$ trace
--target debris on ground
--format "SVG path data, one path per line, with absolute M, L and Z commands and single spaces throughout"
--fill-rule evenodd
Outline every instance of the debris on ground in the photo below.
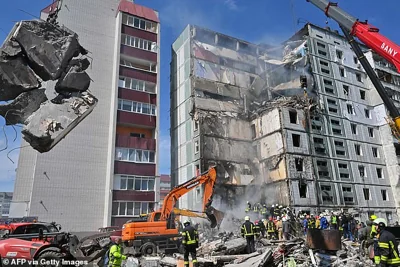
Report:
M 93 95 L 88 92 L 91 80 L 86 71 L 90 65 L 89 60 L 84 57 L 88 52 L 79 44 L 78 35 L 66 27 L 40 20 L 17 22 L 0 49 L 0 101 L 12 101 L 0 106 L 0 115 L 4 117 L 7 125 L 22 124 L 23 128 L 22 133 L 23 137 L 33 148 L 42 153 L 50 150 L 86 117 L 91 113 L 98 101 Z M 54 82 L 54 90 L 49 92 L 42 87 L 44 82 L 49 82 L 48 89 Z

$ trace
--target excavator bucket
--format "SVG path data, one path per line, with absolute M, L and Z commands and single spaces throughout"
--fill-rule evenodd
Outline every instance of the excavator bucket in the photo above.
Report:
M 224 213 L 223 212 L 218 210 L 211 206 L 206 210 L 205 214 L 206 213 L 208 219 L 211 223 L 211 228 L 214 228 L 220 225 L 224 217 Z

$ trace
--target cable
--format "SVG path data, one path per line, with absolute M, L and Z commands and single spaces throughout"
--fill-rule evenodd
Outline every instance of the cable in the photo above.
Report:
M 9 157 L 9 154 L 13 151 L 17 149 L 20 149 L 31 146 L 29 145 L 24 145 L 26 146 L 21 146 L 10 150 L 7 154 L 8 159 L 14 164 L 16 163 Z

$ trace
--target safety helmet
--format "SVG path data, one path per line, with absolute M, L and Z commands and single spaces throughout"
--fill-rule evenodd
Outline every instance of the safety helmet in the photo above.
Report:
M 373 223 L 374 224 L 381 226 L 385 226 L 386 228 L 387 224 L 387 221 L 383 218 L 378 218 L 374 220 Z
M 189 220 L 185 220 L 184 223 L 185 227 L 187 225 L 190 225 L 191 222 Z
M 322 213 L 318 216 L 320 217 L 324 217 L 324 214 Z
M 263 204 L 263 207 L 266 207 L 266 204 Z
M 276 204 L 276 207 L 278 207 L 278 204 Z
M 281 217 L 277 216 L 277 220 L 280 220 L 280 218 Z
M 249 221 L 250 219 L 250 217 L 249 216 L 245 216 L 245 221 Z
M 247 201 L 247 204 L 249 204 L 249 201 Z
M 379 218 L 375 215 L 373 213 L 370 217 L 370 220 L 373 221 Z
M 279 207 L 279 208 L 283 208 L 281 204 Z
M 272 205 L 272 207 L 275 207 L 275 205 Z

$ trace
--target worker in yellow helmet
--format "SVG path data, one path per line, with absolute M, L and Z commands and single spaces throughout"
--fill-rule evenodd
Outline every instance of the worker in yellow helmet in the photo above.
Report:
M 371 228 L 370 237 L 372 239 L 376 236 L 377 232 L 376 227 L 377 226 L 373 224 Z M 373 214 L 372 216 L 371 214 L 369 220 L 372 222 L 378 218 L 377 216 Z

